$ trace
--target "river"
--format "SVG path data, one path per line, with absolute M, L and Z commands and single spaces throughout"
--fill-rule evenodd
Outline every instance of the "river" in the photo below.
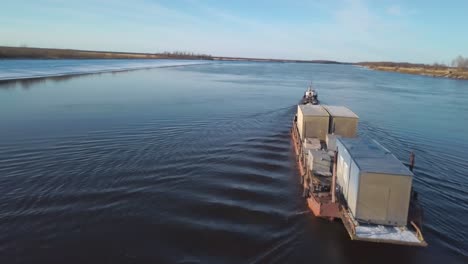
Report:
M 442 263 L 468 263 L 468 82 L 369 70 L 355 66 L 294 63 L 217 62 L 166 68 L 149 68 L 155 65 L 138 65 L 139 70 L 110 73 L 105 71 L 133 69 L 116 61 L 65 61 L 72 70 L 61 70 L 60 61 L 34 61 L 34 71 L 28 71 L 32 61 L 0 61 L 4 79 L 13 73 L 22 78 L 45 72 L 49 75 L 66 75 L 79 68 L 81 73 L 89 73 L 96 69 L 102 73 L 0 82 L 0 263 Z M 323 103 L 348 106 L 360 116 L 359 134 L 373 137 L 406 163 L 411 150 L 416 154 L 414 186 L 425 209 L 423 232 L 429 245 L 426 249 L 351 241 L 341 223 L 317 219 L 308 210 L 303 198 L 289 134 L 296 104 L 311 80 L 314 84 Z M 47 72 L 51 63 L 59 71 Z

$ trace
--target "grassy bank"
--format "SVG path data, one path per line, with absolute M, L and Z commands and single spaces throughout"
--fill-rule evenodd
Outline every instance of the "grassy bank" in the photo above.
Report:
M 376 63 L 367 62 L 363 63 L 358 63 L 358 65 L 364 66 L 370 69 L 375 70 L 394 72 L 427 76 L 443 78 L 459 79 L 468 80 L 468 69 L 462 68 L 446 67 L 427 65 L 422 64 L 396 63 Z

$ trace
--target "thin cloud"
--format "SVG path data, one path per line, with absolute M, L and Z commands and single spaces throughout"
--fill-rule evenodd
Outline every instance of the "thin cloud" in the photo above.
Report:
M 398 5 L 394 5 L 389 7 L 388 6 L 387 10 L 386 10 L 389 15 L 397 16 L 401 16 L 402 15 L 402 11 L 400 6 Z

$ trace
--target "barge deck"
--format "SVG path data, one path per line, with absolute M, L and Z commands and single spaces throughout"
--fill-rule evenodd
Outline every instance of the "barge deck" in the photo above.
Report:
M 320 149 L 321 153 L 328 153 L 331 158 L 330 169 L 331 175 L 324 175 L 320 172 L 311 169 L 310 161 L 299 130 L 298 121 L 298 116 L 296 115 L 291 127 L 291 136 L 300 177 L 300 182 L 303 188 L 303 196 L 306 200 L 309 208 L 316 217 L 324 218 L 330 220 L 339 219 L 343 224 L 347 232 L 352 240 L 356 240 L 379 243 L 386 243 L 410 246 L 417 246 L 424 247 L 428 245 L 424 239 L 421 230 L 422 214 L 422 210 L 413 191 L 411 186 L 411 199 L 409 207 L 407 225 L 386 224 L 376 224 L 371 221 L 365 222 L 357 219 L 352 213 L 337 184 L 337 151 L 328 149 L 325 142 L 320 140 L 321 145 Z

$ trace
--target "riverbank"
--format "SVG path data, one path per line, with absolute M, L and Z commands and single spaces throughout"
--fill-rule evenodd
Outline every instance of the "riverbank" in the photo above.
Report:
M 152 53 L 117 52 L 64 49 L 35 48 L 25 47 L 14 47 L 0 46 L 0 59 L 160 59 L 183 60 L 203 60 L 226 61 L 240 61 L 263 62 L 282 62 L 286 63 L 290 62 L 299 63 L 311 63 L 334 64 L 349 64 L 340 62 L 327 60 L 300 60 L 282 59 L 260 58 L 232 57 L 205 55 L 207 54 L 197 54 L 189 52 L 174 52 Z
M 375 70 L 391 72 L 396 72 L 408 74 L 420 75 L 441 78 L 448 78 L 453 79 L 468 80 L 468 69 L 463 69 L 448 67 L 444 67 L 425 65 L 414 64 L 392 65 L 381 65 L 370 63 L 358 63 L 357 65 L 363 66 L 370 69 Z
M 368 62 L 350 63 L 327 60 L 302 60 L 282 59 L 260 58 L 235 57 L 215 56 L 203 54 L 197 54 L 189 52 L 173 52 L 151 53 L 118 52 L 65 49 L 34 48 L 26 47 L 14 47 L 0 46 L 0 59 L 44 59 L 48 60 L 67 59 L 127 59 L 150 60 L 158 59 L 159 60 L 193 60 L 216 61 L 234 61 L 257 62 L 305 63 L 336 64 L 349 64 L 362 66 L 374 70 L 420 75 L 443 78 L 459 79 L 468 80 L 468 69 L 462 69 L 443 66 L 436 66 L 421 64 L 386 62 Z
M 212 58 L 210 55 L 181 52 L 149 53 L 119 52 L 103 51 L 80 50 L 68 49 L 33 48 L 25 47 L 14 47 L 0 46 L 0 59 L 171 59 L 194 60 L 209 60 Z

